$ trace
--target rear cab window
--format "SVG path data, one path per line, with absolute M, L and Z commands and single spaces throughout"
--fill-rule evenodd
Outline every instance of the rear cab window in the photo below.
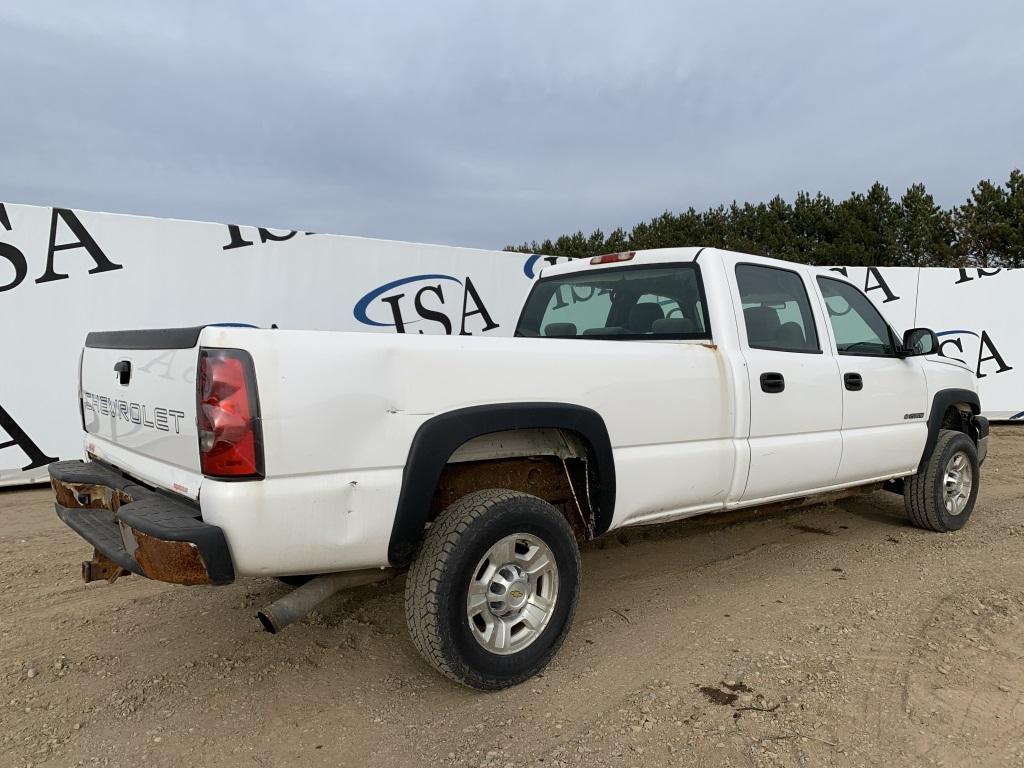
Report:
M 703 286 L 698 265 L 680 264 L 636 265 L 570 273 L 540 279 L 534 286 L 524 306 L 514 335 L 523 337 L 585 338 L 622 340 L 679 339 L 711 339 Z

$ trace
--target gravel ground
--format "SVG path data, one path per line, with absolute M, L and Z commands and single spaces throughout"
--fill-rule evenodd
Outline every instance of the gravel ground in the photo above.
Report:
M 567 766 L 1024 765 L 1024 428 L 996 427 L 975 516 L 964 531 L 944 536 L 907 527 L 900 498 L 883 492 L 840 503 L 768 516 L 694 520 L 615 535 L 586 549 L 581 603 L 572 633 L 545 674 L 513 690 L 485 695 L 457 687 L 436 676 L 416 655 L 404 629 L 400 579 L 332 598 L 303 623 L 274 636 L 261 632 L 254 611 L 287 590 L 274 580 L 247 580 L 225 588 L 173 587 L 129 576 L 112 585 L 80 583 L 77 573 L 90 548 L 55 519 L 48 490 L 0 492 L 0 766 L 273 766 Z

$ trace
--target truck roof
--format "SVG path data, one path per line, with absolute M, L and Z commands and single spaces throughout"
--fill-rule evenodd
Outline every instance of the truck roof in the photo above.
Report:
M 568 273 L 587 270 L 599 270 L 611 267 L 628 265 L 632 266 L 646 264 L 673 263 L 691 261 L 703 250 L 714 250 L 696 246 L 692 247 L 664 248 L 622 252 L 626 254 L 634 254 L 628 260 L 616 261 L 610 261 L 604 264 L 592 264 L 592 259 L 586 258 L 575 259 L 544 268 L 539 274 L 540 279 Z

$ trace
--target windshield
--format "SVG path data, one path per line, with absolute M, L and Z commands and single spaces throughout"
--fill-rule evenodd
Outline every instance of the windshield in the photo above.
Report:
M 668 265 L 619 267 L 573 273 L 539 280 L 534 286 L 525 304 L 515 336 L 538 337 L 629 339 L 709 339 L 707 312 L 698 268 L 695 264 Z

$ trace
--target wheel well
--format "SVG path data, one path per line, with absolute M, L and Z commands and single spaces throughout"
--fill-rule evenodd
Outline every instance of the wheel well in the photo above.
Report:
M 562 468 L 584 511 L 582 517 L 598 536 L 609 528 L 614 511 L 616 491 L 614 456 L 606 424 L 596 411 L 576 404 L 532 401 L 517 403 L 500 403 L 466 407 L 438 414 L 421 424 L 413 437 L 406 460 L 388 550 L 389 563 L 396 566 L 406 565 L 412 559 L 429 522 L 435 493 L 442 484 L 440 480 L 448 465 L 476 461 L 486 462 L 552 456 L 568 467 L 576 466 L 585 469 L 585 482 L 578 484 L 572 469 Z M 480 473 L 463 469 L 452 473 L 478 477 Z M 509 434 L 516 434 L 531 444 L 524 447 L 521 440 L 507 439 Z M 505 433 L 500 445 L 495 444 L 493 436 Z M 582 501 L 585 494 L 589 501 L 584 509 Z M 554 462 L 548 457 L 541 462 L 550 465 Z
M 980 412 L 980 403 L 977 393 L 966 389 L 952 388 L 937 391 L 933 397 L 927 423 L 928 434 L 917 471 L 923 470 L 942 429 L 951 429 L 964 432 L 974 438 L 971 428 L 972 421 Z
M 579 540 L 589 540 L 595 536 L 595 510 L 592 500 L 597 479 L 593 466 L 593 449 L 584 436 L 571 430 L 536 428 L 509 430 L 482 435 L 465 442 L 454 451 L 443 469 L 432 498 L 429 520 L 435 519 L 441 512 L 459 499 L 474 491 L 494 488 L 520 491 L 541 498 L 561 510 Z
M 970 429 L 970 425 L 974 412 L 969 403 L 954 403 L 947 408 L 943 416 L 940 428 L 944 430 L 950 430 L 962 432 L 974 438 Z

